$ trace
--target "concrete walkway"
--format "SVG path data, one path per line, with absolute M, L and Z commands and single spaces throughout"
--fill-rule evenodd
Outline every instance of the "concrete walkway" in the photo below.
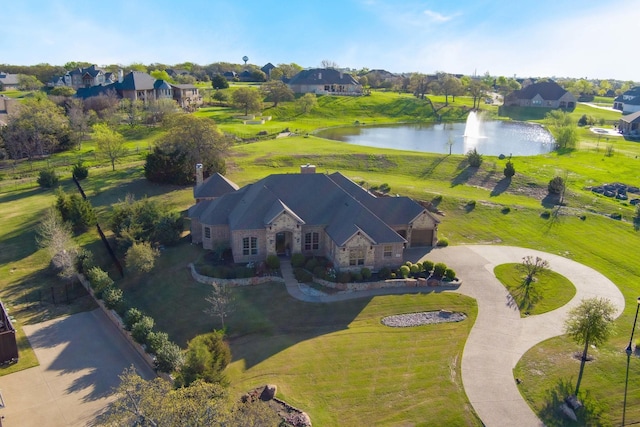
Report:
M 512 371 L 518 361 L 527 350 L 538 343 L 563 333 L 563 324 L 569 309 L 579 304 L 583 298 L 602 297 L 609 299 L 617 309 L 616 317 L 623 311 L 625 303 L 623 295 L 613 283 L 597 271 L 571 260 L 556 255 L 519 247 L 470 245 L 434 249 L 422 258 L 437 262 L 443 262 L 455 270 L 464 282 L 456 292 L 475 298 L 478 304 L 478 316 L 465 345 L 462 357 L 462 380 L 466 394 L 483 423 L 488 427 L 510 426 L 531 427 L 543 425 L 522 397 L 515 382 Z M 509 294 L 493 273 L 494 266 L 506 263 L 520 263 L 525 256 L 539 256 L 548 261 L 552 270 L 568 278 L 577 289 L 575 297 L 565 306 L 545 314 L 521 318 L 518 309 L 511 302 Z M 394 293 L 421 292 L 421 288 L 382 289 L 322 296 L 309 295 L 304 292 L 293 276 L 290 264 L 283 261 L 282 269 L 287 289 L 293 297 L 310 302 L 329 302 L 361 297 Z

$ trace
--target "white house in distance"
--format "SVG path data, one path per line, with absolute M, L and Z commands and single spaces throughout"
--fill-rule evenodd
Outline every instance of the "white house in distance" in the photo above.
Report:
M 640 111 L 640 86 L 636 86 L 620 95 L 614 99 L 613 108 L 621 111 L 625 114 L 629 114 L 634 113 Z

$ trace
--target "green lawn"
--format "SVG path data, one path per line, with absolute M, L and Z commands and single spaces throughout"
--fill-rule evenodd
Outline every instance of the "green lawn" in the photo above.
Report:
M 319 172 L 339 171 L 356 181 L 371 185 L 389 184 L 392 192 L 428 201 L 433 199 L 444 215 L 438 232 L 453 244 L 477 243 L 518 245 L 565 256 L 598 270 L 619 286 L 629 304 L 616 324 L 617 335 L 595 352 L 596 360 L 587 364 L 582 388 L 602 410 L 602 417 L 591 424 L 620 424 L 626 357 L 624 353 L 640 289 L 639 236 L 632 223 L 634 206 L 591 193 L 586 186 L 618 181 L 640 185 L 640 145 L 620 138 L 606 140 L 581 128 L 578 151 L 512 158 L 517 174 L 509 181 L 503 179 L 504 160 L 486 156 L 480 170 L 467 169 L 465 157 L 367 148 L 303 136 L 234 145 L 227 160 L 229 178 L 242 186 L 270 174 L 298 172 L 300 164 L 315 163 Z M 238 305 L 228 324 L 234 358 L 228 372 L 236 392 L 269 382 L 277 383 L 280 396 L 308 411 L 317 425 L 364 424 L 480 425 L 467 402 L 459 378 L 459 357 L 476 312 L 473 300 L 446 294 L 382 297 L 337 305 L 311 306 L 290 299 L 280 284 L 236 290 Z M 94 307 L 82 297 L 66 303 L 34 305 L 34 297 L 60 283 L 47 270 L 47 255 L 35 245 L 34 230 L 42 213 L 54 202 L 53 192 L 36 188 L 34 177 L 40 167 L 53 166 L 64 176 L 63 185 L 71 192 L 70 167 L 80 156 L 91 164 L 89 179 L 82 183 L 102 222 L 107 222 L 110 206 L 130 193 L 148 197 L 182 212 L 193 202 L 191 188 L 150 185 L 142 176 L 143 153 L 161 132 L 133 129 L 127 135 L 130 154 L 112 173 L 106 162 L 94 158 L 92 142 L 84 143 L 81 150 L 30 163 L 6 164 L 0 172 L 0 214 L 4 220 L 0 232 L 0 296 L 22 324 Z M 192 337 L 217 325 L 201 311 L 208 287 L 192 282 L 185 265 L 202 257 L 202 250 L 185 243 L 163 251 L 157 268 L 150 275 L 119 280 L 128 300 L 154 316 L 157 326 L 182 345 Z M 320 97 L 318 110 L 299 118 L 290 103 L 264 111 L 274 117 L 269 132 L 288 127 L 306 133 L 320 127 L 346 124 L 392 122 L 431 118 L 430 106 L 409 96 L 382 92 L 361 99 Z M 545 408 L 553 398 L 553 387 L 563 382 L 576 380 L 578 364 L 570 355 L 579 348 L 564 338 L 555 338 L 532 348 L 520 362 L 515 375 L 525 381 L 518 387 L 550 426 L 556 418 Z M 378 324 L 383 315 L 445 307 L 467 312 L 471 318 L 462 323 L 393 331 Z M 568 177 L 567 205 L 559 209 L 544 201 L 548 181 L 555 175 Z M 225 131 L 241 128 L 228 111 L 213 108 L 197 114 L 214 118 Z M 640 421 L 640 390 L 631 383 L 627 406 L 627 420 Z M 96 232 L 77 237 L 80 243 L 105 259 Z M 448 106 L 441 110 L 445 117 L 463 119 L 466 109 Z M 640 378 L 640 364 L 631 359 L 629 378 Z M 581 105 L 574 114 L 600 115 L 600 111 Z M 613 156 L 607 156 L 606 145 L 613 144 Z M 468 99 L 459 98 L 454 104 L 466 106 Z M 621 221 L 609 218 L 612 213 L 621 214 Z M 469 210 L 469 200 L 477 201 L 474 208 Z
M 528 287 L 523 286 L 525 274 L 522 268 L 522 264 L 512 263 L 495 266 L 494 270 L 494 274 L 507 289 L 510 293 L 520 311 L 521 317 L 525 317 L 544 313 L 554 310 L 564 305 L 568 302 L 575 296 L 576 290 L 572 283 L 563 276 L 548 269 L 543 271 L 536 275 L 533 283 Z

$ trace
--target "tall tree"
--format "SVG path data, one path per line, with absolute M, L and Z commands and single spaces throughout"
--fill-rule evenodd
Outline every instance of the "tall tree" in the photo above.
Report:
M 217 172 L 225 174 L 225 158 L 231 139 L 222 133 L 211 119 L 197 117 L 187 114 L 177 114 L 167 118 L 163 124 L 167 131 L 158 141 L 153 153 L 149 154 L 145 165 L 145 176 L 152 181 L 185 185 L 195 182 L 195 164 L 203 164 L 203 171 L 206 176 Z
M 69 126 L 69 120 L 65 117 L 63 108 L 57 106 L 42 93 L 37 93 L 33 96 L 24 100 L 17 114 L 10 116 L 8 125 L 3 130 L 3 137 L 7 151 L 13 159 L 27 158 L 31 159 L 35 156 L 42 156 L 56 150 L 62 140 L 68 138 Z
M 232 101 L 235 107 L 244 110 L 246 116 L 250 113 L 256 113 L 261 111 L 263 107 L 260 92 L 256 89 L 251 88 L 247 87 L 241 87 L 233 92 L 232 97 Z
M 277 107 L 278 103 L 281 102 L 292 101 L 295 96 L 294 92 L 284 83 L 281 81 L 271 81 L 262 85 L 261 89 L 263 92 L 266 101 L 273 102 L 273 106 Z
M 106 124 L 101 123 L 93 125 L 93 139 L 96 144 L 96 152 L 100 157 L 108 159 L 110 161 L 113 171 L 115 171 L 115 163 L 126 154 L 126 149 L 124 145 L 125 141 L 123 136 L 119 133 L 113 130 Z
M 469 84 L 468 89 L 470 95 L 473 99 L 473 108 L 475 109 L 480 107 L 480 101 L 486 94 L 489 89 L 487 85 L 484 81 L 475 79 L 471 79 Z
M 25 91 L 30 91 L 37 90 L 43 87 L 43 83 L 38 80 L 36 76 L 29 75 L 23 74 L 18 74 L 18 89 Z
M 317 99 L 315 94 L 311 93 L 306 93 L 296 101 L 296 108 L 303 114 L 309 113 L 317 104 Z
M 558 110 L 552 110 L 545 117 L 545 121 L 556 142 L 558 148 L 565 149 L 570 149 L 575 147 L 578 140 L 577 125 L 573 118 L 569 114 L 564 111 Z
M 613 332 L 613 322 L 616 310 L 612 303 L 608 300 L 603 298 L 593 298 L 583 300 L 579 305 L 571 309 L 565 322 L 565 332 L 578 344 L 584 345 L 582 352 L 580 370 L 574 394 L 577 396 L 581 382 L 590 344 L 599 345 L 607 341 L 610 336 Z
M 59 276 L 68 279 L 74 277 L 77 271 L 77 258 L 79 251 L 78 245 L 74 242 L 70 224 L 64 222 L 60 215 L 55 209 L 51 208 L 46 212 L 37 228 L 37 234 L 36 241 L 40 247 L 45 248 L 48 252 L 51 258 L 51 264 L 58 273 Z
M 417 98 L 423 99 L 428 90 L 428 86 L 430 81 L 428 76 L 424 74 L 420 73 L 413 73 L 410 78 L 409 85 L 409 91 L 410 89 Z
M 227 80 L 224 76 L 220 74 L 217 74 L 212 77 L 211 81 L 213 89 L 225 89 L 229 87 L 229 84 Z

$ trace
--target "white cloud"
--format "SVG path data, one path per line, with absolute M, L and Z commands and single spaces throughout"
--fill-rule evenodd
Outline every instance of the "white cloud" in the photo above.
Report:
M 444 15 L 438 12 L 430 10 L 425 10 L 423 13 L 434 22 L 446 22 L 450 20 L 454 17 L 453 15 L 447 16 Z

